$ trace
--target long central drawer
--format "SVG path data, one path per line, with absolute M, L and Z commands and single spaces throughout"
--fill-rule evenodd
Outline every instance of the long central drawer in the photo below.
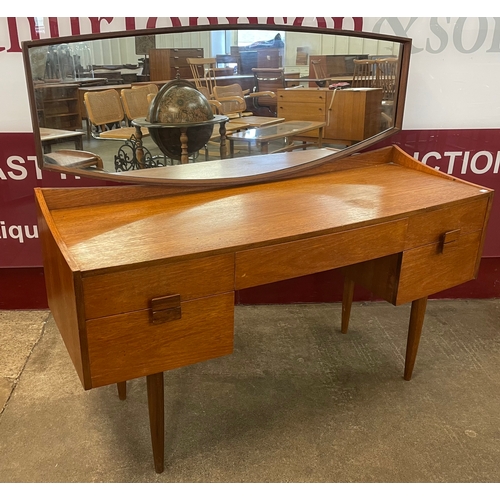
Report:
M 235 289 L 241 289 L 315 273 L 344 266 L 356 262 L 364 261 L 403 251 L 407 227 L 407 219 L 400 219 L 395 221 L 309 238 L 300 239 L 295 241 L 237 252 L 235 262 Z

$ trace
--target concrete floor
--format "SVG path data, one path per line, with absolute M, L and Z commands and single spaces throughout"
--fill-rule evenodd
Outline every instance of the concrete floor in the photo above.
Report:
M 230 356 L 165 373 L 166 472 L 156 475 L 153 467 L 144 379 L 129 381 L 127 401 L 118 400 L 115 385 L 84 392 L 49 311 L 0 311 L 0 483 L 290 483 L 500 483 L 500 300 L 441 300 L 429 302 L 413 379 L 408 383 L 402 378 L 409 307 L 381 303 L 354 303 L 349 334 L 339 333 L 341 304 L 321 304 L 236 307 L 235 353 Z

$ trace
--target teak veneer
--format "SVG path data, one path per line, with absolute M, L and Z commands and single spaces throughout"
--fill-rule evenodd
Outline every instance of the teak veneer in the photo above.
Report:
M 83 387 L 89 389 L 117 383 L 121 400 L 125 398 L 125 381 L 146 375 L 155 470 L 163 471 L 163 371 L 229 354 L 233 351 L 235 290 L 341 267 L 346 276 L 341 331 L 347 331 L 355 281 L 395 305 L 412 302 L 404 377 L 408 381 L 412 375 L 428 296 L 476 277 L 493 195 L 492 190 L 451 177 L 424 165 L 394 146 L 337 161 L 325 158 L 308 171 L 285 170 L 280 179 L 258 184 L 218 187 L 133 186 L 68 189 L 36 188 L 36 196 L 49 304 Z M 255 158 L 255 169 L 267 157 Z M 280 157 L 293 160 L 297 152 Z

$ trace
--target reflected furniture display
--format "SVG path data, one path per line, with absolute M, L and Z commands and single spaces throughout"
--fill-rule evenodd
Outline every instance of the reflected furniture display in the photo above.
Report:
M 204 58 L 204 48 L 154 48 L 149 50 L 149 63 L 150 81 L 163 81 L 174 80 L 178 74 L 180 78 L 187 79 L 192 78 L 191 68 L 186 58 Z
M 276 94 L 280 89 L 284 89 L 287 85 L 285 81 L 285 77 L 284 68 L 251 68 L 254 75 L 254 91 L 256 92 L 269 91 L 274 93 L 274 97 L 266 96 L 255 98 L 254 103 L 254 107 L 258 108 L 265 107 L 270 110 L 271 114 L 276 115 L 277 103 L 277 99 Z
M 60 130 L 56 129 L 45 128 L 41 127 L 40 130 L 40 137 L 44 153 L 51 153 L 51 146 L 55 144 L 67 142 L 74 142 L 74 146 L 76 150 L 83 150 L 83 139 L 84 133 L 79 131 Z
M 337 90 L 302 88 L 289 88 L 278 92 L 278 102 L 277 117 L 284 117 L 286 121 L 299 119 L 326 122 L 323 139 L 328 143 L 349 144 L 361 141 L 382 131 L 381 118 L 382 89 L 349 89 Z M 313 131 L 307 135 L 314 136 Z
M 352 79 L 354 69 L 353 64 L 354 59 L 368 59 L 368 54 L 360 55 L 348 54 L 331 54 L 323 55 L 311 55 L 309 59 L 309 79 L 317 78 L 318 82 L 333 81 L 339 81 L 339 79 L 350 82 Z M 311 81 L 310 86 L 313 87 L 315 86 Z M 326 86 L 328 85 L 321 84 L 319 86 Z
M 121 126 L 125 120 L 125 114 L 119 94 L 115 89 L 110 89 L 97 92 L 92 92 L 84 94 L 84 101 L 86 106 L 88 118 L 91 126 L 91 133 L 94 138 L 100 139 L 123 140 L 121 141 L 129 140 L 136 132 L 135 127 Z M 149 135 L 148 129 L 143 129 L 142 135 Z
M 234 350 L 234 291 L 341 267 L 346 276 L 342 331 L 347 331 L 353 282 L 358 282 L 394 305 L 411 302 L 404 379 L 411 380 L 428 296 L 476 277 L 492 199 L 491 190 L 451 177 L 419 162 L 395 146 L 334 161 L 327 156 L 318 160 L 318 149 L 255 157 L 238 174 L 245 176 L 274 157 L 276 163 L 288 163 L 280 180 L 256 184 L 189 190 L 184 186 L 128 186 L 68 189 L 35 188 L 49 305 L 84 389 L 119 383 L 120 397 L 125 398 L 125 381 L 146 376 L 154 463 L 157 473 L 164 470 L 164 405 L 163 372 L 229 354 Z M 228 169 L 238 169 L 240 159 L 228 159 Z M 300 164 L 309 165 L 306 171 L 300 170 Z
M 231 47 L 231 54 L 234 56 L 239 57 L 240 61 L 239 72 L 242 74 L 252 74 L 252 68 L 257 67 L 262 68 L 267 67 L 274 68 L 283 66 L 284 54 L 284 48 L 259 48 L 252 49 L 244 47 Z
M 76 83 L 60 83 L 58 84 L 43 84 L 35 86 L 35 96 L 38 118 L 40 126 L 48 128 L 70 130 L 77 130 L 81 128 L 82 120 L 78 98 L 78 89 L 80 85 Z

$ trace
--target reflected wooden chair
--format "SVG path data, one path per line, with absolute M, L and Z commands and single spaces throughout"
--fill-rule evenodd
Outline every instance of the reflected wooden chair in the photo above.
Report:
M 314 78 L 319 79 L 326 79 L 326 71 L 322 60 L 318 59 L 314 59 L 312 55 L 310 61 L 314 74 Z
M 213 87 L 215 84 L 215 79 L 217 71 L 217 65 L 216 58 L 186 58 L 186 61 L 190 67 L 196 87 L 199 89 L 206 88 L 210 97 L 213 92 Z
M 310 67 L 312 67 L 313 73 L 310 77 L 316 79 L 316 85 L 321 88 L 328 86 L 331 82 L 338 81 L 338 78 L 333 77 L 328 73 L 327 68 L 327 63 L 323 55 L 321 58 L 314 58 L 314 56 L 310 56 Z M 334 74 L 342 73 L 346 73 L 345 68 L 345 64 L 337 59 L 334 59 L 332 69 Z
M 353 77 L 352 84 L 352 88 L 372 88 L 377 87 L 377 64 L 376 60 L 366 59 L 357 59 L 353 61 L 354 67 Z
M 84 101 L 91 126 L 91 132 L 93 137 L 97 139 L 104 139 L 119 140 L 123 141 L 128 140 L 137 133 L 135 127 L 125 126 L 123 125 L 126 119 L 119 93 L 114 89 L 93 92 L 86 92 L 84 95 Z M 143 127 L 142 132 L 143 136 L 149 136 L 149 130 Z
M 383 92 L 382 103 L 383 124 L 387 127 L 393 126 L 394 101 L 396 92 L 396 86 L 398 66 L 398 58 L 385 58 L 376 60 L 377 67 L 376 72 L 376 87 L 381 88 Z
M 276 94 L 279 89 L 284 89 L 286 86 L 284 72 L 284 68 L 251 68 L 254 75 L 254 94 L 266 93 L 265 94 L 254 98 L 254 108 L 268 108 L 270 112 L 273 116 L 276 116 L 277 108 L 277 98 Z
M 395 97 L 397 76 L 398 62 L 397 58 L 376 59 L 376 87 L 383 89 L 383 100 L 393 102 Z

